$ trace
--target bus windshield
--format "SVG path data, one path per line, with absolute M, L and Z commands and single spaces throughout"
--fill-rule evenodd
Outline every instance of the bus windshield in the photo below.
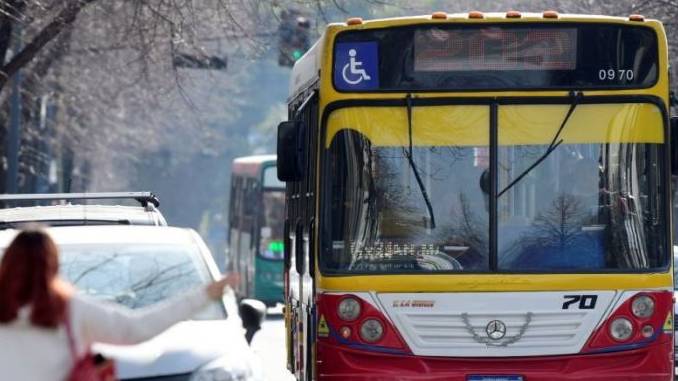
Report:
M 320 262 L 322 271 L 340 273 L 502 272 L 584 272 L 643 271 L 666 267 L 666 225 L 663 168 L 663 120 L 658 108 L 650 104 L 581 104 L 558 136 L 562 143 L 517 183 L 511 184 L 548 150 L 570 105 L 504 105 L 498 107 L 497 146 L 493 151 L 490 144 L 489 106 L 418 106 L 413 109 L 411 163 L 406 109 L 399 107 L 359 107 L 336 110 L 328 120 L 326 141 L 327 173 L 322 229 L 326 237 Z M 434 225 L 411 165 L 415 164 L 435 217 Z M 492 213 L 490 182 L 492 175 L 497 181 L 495 194 L 505 189 L 496 199 L 496 212 Z M 490 159 L 497 159 L 496 172 L 490 173 Z M 496 227 L 496 236 L 490 236 L 492 222 Z
M 284 190 L 265 190 L 262 195 L 262 205 L 263 221 L 260 234 L 260 256 L 266 259 L 273 260 L 282 260 L 284 251 L 283 240 L 284 215 L 285 201 L 285 194 Z

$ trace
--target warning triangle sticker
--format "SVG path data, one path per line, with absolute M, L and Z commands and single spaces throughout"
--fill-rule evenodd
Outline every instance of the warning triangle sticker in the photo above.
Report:
M 666 332 L 668 332 L 673 331 L 674 327 L 672 316 L 672 314 L 670 311 L 667 315 L 667 317 L 663 326 L 663 330 Z
M 330 332 L 329 327 L 324 316 L 325 315 L 321 315 L 319 320 L 318 325 L 317 333 L 319 337 L 328 337 Z

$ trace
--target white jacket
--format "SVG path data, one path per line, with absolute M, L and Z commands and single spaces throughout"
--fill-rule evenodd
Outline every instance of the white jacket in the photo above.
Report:
M 176 323 L 189 318 L 198 312 L 210 302 L 204 285 L 198 288 L 149 307 L 133 310 L 115 304 L 98 301 L 86 296 L 77 294 L 72 297 L 69 303 L 69 308 L 73 332 L 78 352 L 82 355 L 93 342 L 124 345 L 132 345 L 148 340 Z M 30 308 L 26 306 L 20 310 L 18 319 L 9 324 L 0 324 L 0 381 L 63 381 L 67 376 L 73 363 L 69 348 L 67 335 L 64 326 L 54 329 L 46 329 L 33 326 L 29 322 Z

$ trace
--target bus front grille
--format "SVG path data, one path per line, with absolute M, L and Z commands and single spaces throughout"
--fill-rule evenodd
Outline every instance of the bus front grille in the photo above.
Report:
M 489 357 L 559 355 L 579 353 L 611 304 L 616 293 L 612 291 L 590 292 L 597 297 L 594 305 L 586 305 L 582 308 L 564 308 L 565 292 L 432 293 L 415 293 L 409 294 L 381 293 L 376 296 L 384 310 L 401 334 L 414 354 L 430 356 L 465 357 Z

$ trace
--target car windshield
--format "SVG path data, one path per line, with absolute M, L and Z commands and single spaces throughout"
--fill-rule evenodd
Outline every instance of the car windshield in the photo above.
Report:
M 210 274 L 197 248 L 191 245 L 181 244 L 124 244 L 65 244 L 60 246 L 61 275 L 76 285 L 78 289 L 92 297 L 121 304 L 133 309 L 144 307 L 159 302 L 211 280 Z M 195 320 L 207 320 L 224 319 L 226 315 L 223 306 L 217 303 L 213 303 L 195 316 Z
M 467 272 L 578 272 L 639 271 L 666 266 L 665 246 L 664 184 L 661 175 L 663 159 L 663 122 L 656 106 L 644 104 L 588 105 L 579 106 L 558 139 L 564 140 L 546 159 L 513 185 L 508 186 L 545 153 L 568 110 L 569 105 L 508 105 L 498 107 L 496 218 L 495 248 L 491 248 L 490 151 L 489 106 L 458 106 L 414 107 L 412 121 L 413 146 L 411 159 L 420 175 L 423 188 L 419 185 L 409 161 L 408 130 L 405 109 L 369 107 L 335 111 L 328 121 L 326 146 L 327 160 L 326 194 L 322 228 L 327 237 L 321 262 L 324 271 L 341 273 L 438 272 L 458 271 Z M 432 214 L 428 211 L 422 192 L 427 194 L 432 206 Z

